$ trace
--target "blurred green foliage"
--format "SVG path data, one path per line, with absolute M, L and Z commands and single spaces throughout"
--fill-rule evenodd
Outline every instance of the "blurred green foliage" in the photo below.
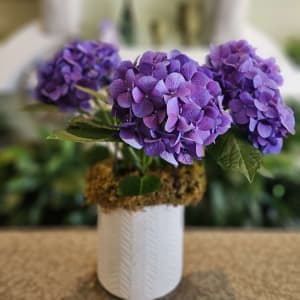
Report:
M 287 54 L 290 58 L 295 64 L 300 65 L 300 39 L 290 39 L 287 43 L 286 48 L 286 52 Z
M 10 140 L 10 139 L 13 134 L 11 128 L 8 126 L 7 121 L 7 117 L 4 113 L 0 111 L 0 143 L 0 147 Z
M 0 225 L 11 225 L 15 226 L 28 225 L 69 225 L 94 224 L 96 219 L 95 207 L 84 205 L 83 193 L 84 177 L 86 171 L 89 165 L 108 155 L 108 151 L 102 147 L 94 147 L 89 150 L 83 150 L 82 145 L 69 142 L 50 142 L 46 141 L 42 143 L 7 147 L 0 152 Z

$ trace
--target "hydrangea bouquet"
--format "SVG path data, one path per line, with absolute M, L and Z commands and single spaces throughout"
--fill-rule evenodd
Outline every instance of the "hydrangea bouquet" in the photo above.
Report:
M 114 156 L 94 166 L 87 176 L 86 197 L 88 202 L 98 203 L 106 213 L 120 208 L 135 211 L 158 204 L 171 204 L 175 205 L 195 203 L 201 199 L 205 186 L 204 171 L 202 161 L 205 155 L 211 155 L 220 166 L 230 171 L 239 171 L 251 182 L 260 165 L 263 154 L 280 153 L 286 135 L 294 133 L 294 112 L 284 103 L 280 93 L 280 86 L 283 82 L 279 68 L 273 59 L 264 59 L 258 56 L 254 48 L 245 41 L 232 41 L 212 48 L 203 65 L 181 52 L 174 50 L 168 53 L 151 51 L 147 51 L 134 61 L 121 61 L 117 50 L 113 45 L 94 41 L 75 41 L 65 46 L 49 61 L 42 64 L 38 72 L 38 83 L 36 89 L 36 98 L 46 105 L 54 105 L 65 111 L 71 111 L 75 114 L 65 129 L 53 133 L 49 139 L 65 139 L 77 142 L 114 142 Z M 113 292 L 124 298 L 127 293 Z

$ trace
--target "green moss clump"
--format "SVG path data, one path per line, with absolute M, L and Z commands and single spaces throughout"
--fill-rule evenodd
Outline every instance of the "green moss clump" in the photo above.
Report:
M 94 203 L 99 204 L 103 211 L 108 212 L 120 208 L 135 211 L 141 210 L 147 206 L 165 204 L 177 206 L 178 205 L 186 205 L 197 204 L 203 197 L 206 187 L 206 182 L 205 169 L 203 165 L 197 164 L 190 166 L 180 166 L 177 170 L 171 167 L 167 167 L 162 170 L 153 171 L 152 174 L 160 177 L 161 181 L 161 187 L 159 191 L 145 195 L 140 196 L 122 197 L 117 194 L 118 189 L 118 185 L 123 176 L 114 176 L 112 169 L 113 164 L 111 160 L 106 160 L 96 164 L 88 171 L 86 178 L 85 194 L 87 203 L 91 204 Z M 123 175 L 139 175 L 134 171 L 129 174 Z

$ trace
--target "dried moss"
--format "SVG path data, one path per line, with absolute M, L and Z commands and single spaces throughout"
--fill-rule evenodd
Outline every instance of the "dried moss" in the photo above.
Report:
M 170 166 L 161 170 L 151 172 L 160 177 L 162 185 L 159 191 L 149 194 L 140 196 L 122 197 L 117 194 L 118 185 L 120 181 L 124 176 L 115 176 L 112 171 L 112 163 L 109 159 L 96 164 L 87 172 L 86 181 L 85 194 L 87 203 L 91 204 L 95 203 L 101 206 L 102 210 L 107 212 L 119 208 L 135 211 L 140 210 L 147 206 L 163 204 L 175 205 L 189 205 L 198 203 L 203 197 L 206 187 L 205 169 L 203 165 L 195 164 L 191 166 L 181 166 L 176 170 Z M 126 175 L 137 175 L 136 171 Z

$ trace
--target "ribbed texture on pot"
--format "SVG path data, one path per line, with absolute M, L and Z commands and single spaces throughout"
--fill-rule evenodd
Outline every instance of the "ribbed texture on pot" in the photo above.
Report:
M 144 300 L 153 299 L 164 296 L 173 290 L 178 284 L 181 278 L 182 272 L 183 244 L 183 206 L 177 206 L 177 207 L 162 205 L 148 207 L 141 211 L 135 212 L 119 209 L 109 213 L 105 213 L 101 214 L 98 222 L 99 242 L 98 267 L 98 277 L 102 285 L 112 294 L 124 299 L 137 300 Z

